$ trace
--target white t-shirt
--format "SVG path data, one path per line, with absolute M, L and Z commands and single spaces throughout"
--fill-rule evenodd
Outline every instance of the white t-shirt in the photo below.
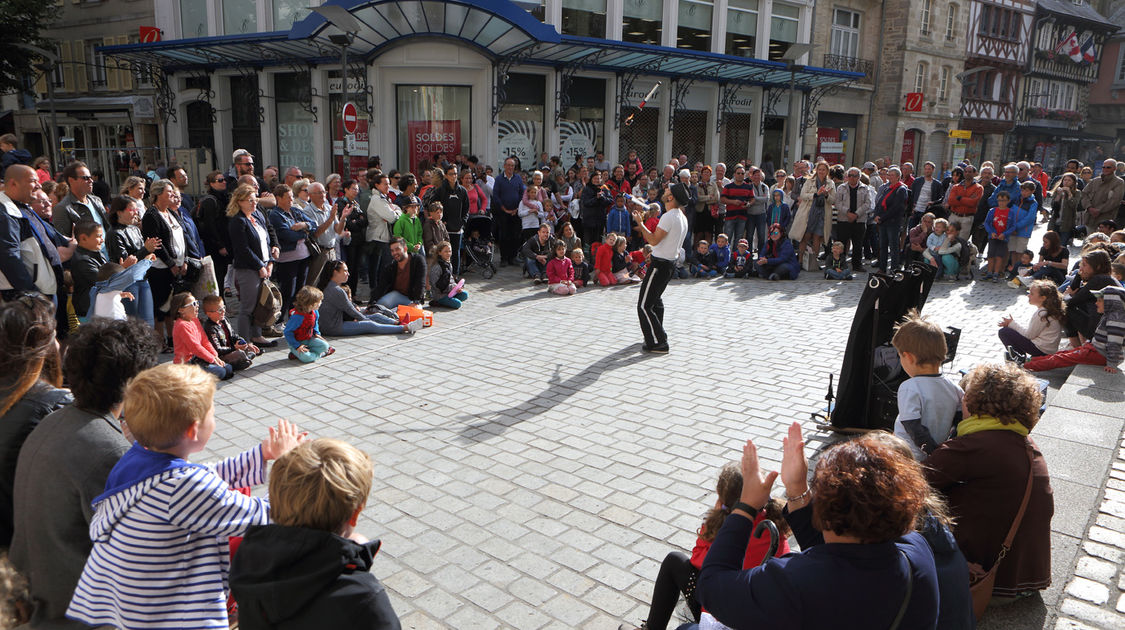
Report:
M 660 242 L 653 246 L 652 256 L 669 261 L 675 261 L 687 233 L 688 225 L 687 219 L 680 208 L 672 208 L 663 214 L 658 223 L 657 228 L 665 230 L 666 234 Z
M 116 320 L 125 320 L 127 316 L 122 300 L 121 291 L 112 291 L 114 292 L 98 293 L 95 300 L 94 316 L 110 318 Z M 79 315 L 85 316 L 85 313 Z
M 927 206 L 931 201 L 932 191 L 931 187 L 932 183 L 931 181 L 925 181 L 920 188 L 919 194 L 914 209 L 914 213 L 925 213 Z
M 259 240 L 260 253 L 262 260 L 268 263 L 270 260 L 270 253 L 268 233 L 264 227 L 255 220 L 253 223 L 254 228 L 257 233 Z

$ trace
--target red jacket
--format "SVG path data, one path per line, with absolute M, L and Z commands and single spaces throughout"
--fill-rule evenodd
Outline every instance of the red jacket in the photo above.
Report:
M 564 258 L 553 257 L 548 262 L 546 266 L 546 273 L 549 284 L 559 284 L 566 281 L 574 282 L 574 269 L 573 264 L 569 258 L 563 257 Z
M 595 261 L 594 266 L 597 271 L 612 274 L 612 264 L 613 248 L 603 243 L 595 243 L 591 246 Z
M 976 213 L 978 204 L 983 194 L 983 187 L 979 184 L 973 182 L 967 186 L 963 183 L 959 183 L 952 186 L 948 195 L 948 205 L 951 213 L 961 216 L 972 216 Z
M 761 538 L 752 538 L 747 548 L 743 564 L 743 569 L 748 569 L 758 566 L 763 562 L 765 554 L 768 549 L 770 541 L 768 533 L 764 533 Z M 713 541 L 707 541 L 698 537 L 689 562 L 697 569 L 700 569 L 704 559 L 711 546 Z M 787 540 L 782 538 L 774 557 L 779 557 L 789 553 L 790 549 Z M 754 521 L 754 527 L 765 518 L 765 513 L 761 511 Z

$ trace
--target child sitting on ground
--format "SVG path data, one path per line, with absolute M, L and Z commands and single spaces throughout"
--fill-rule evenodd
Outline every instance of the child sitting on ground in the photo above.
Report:
M 463 279 L 459 280 L 454 276 L 451 261 L 452 249 L 449 241 L 441 241 L 435 245 L 428 273 L 433 297 L 430 303 L 433 306 L 442 306 L 453 309 L 459 309 L 467 299 L 468 295 L 463 289 L 465 283 Z
M 648 616 L 639 628 L 622 624 L 618 630 L 665 630 L 682 593 L 695 622 L 699 623 L 702 610 L 696 595 L 696 580 L 704 560 L 726 518 L 740 499 L 743 480 L 738 463 L 728 463 L 720 470 L 716 490 L 717 496 L 713 507 L 706 512 L 690 557 L 679 551 L 669 552 L 663 561 L 656 579 Z M 771 499 L 754 520 L 754 526 L 768 518 L 778 527 L 779 544 L 774 556 L 779 557 L 790 552 L 787 538 L 790 532 L 782 513 L 783 503 L 778 499 Z M 758 566 L 764 561 L 770 543 L 769 534 L 750 539 L 743 562 L 744 570 Z
M 238 607 L 241 628 L 293 627 L 310 628 L 335 628 L 360 627 L 375 630 L 399 630 L 400 624 L 383 585 L 370 573 L 382 541 L 369 542 L 354 530 L 372 487 L 373 465 L 367 454 L 342 441 L 323 438 L 301 444 L 274 462 L 269 481 L 269 499 L 273 524 L 250 527 L 231 564 L 230 587 Z
M 647 271 L 651 258 L 652 245 L 646 244 L 641 248 L 628 253 L 629 261 L 629 272 L 643 279 Z
M 422 228 L 423 232 L 422 240 L 425 251 L 431 252 L 438 243 L 449 240 L 448 231 L 443 221 L 443 205 L 436 201 L 431 203 L 427 209 L 427 218 Z
M 294 307 L 290 311 L 284 330 L 284 336 L 290 348 L 289 359 L 310 363 L 322 357 L 333 355 L 335 351 L 321 335 L 318 322 L 319 316 L 318 310 L 323 299 L 323 293 L 315 287 L 306 285 L 300 289 L 294 299 Z
M 1055 284 L 1048 280 L 1034 280 L 1028 295 L 1028 304 L 1037 309 L 1026 327 L 1015 323 L 1011 315 L 1004 316 L 998 324 L 1000 328 L 997 334 L 1005 348 L 1006 359 L 1015 361 L 1019 358 L 1041 356 L 1057 352 L 1066 320 L 1065 310 L 1066 306 L 1061 297 Z
M 939 268 L 939 277 L 943 276 L 949 279 L 955 279 L 960 270 L 960 261 L 963 248 L 968 247 L 967 243 L 960 239 L 960 223 L 951 223 L 946 227 L 944 240 L 937 250 L 938 258 L 941 264 Z
M 730 263 L 727 268 L 726 277 L 731 278 L 744 278 L 749 276 L 752 269 L 753 263 L 752 255 L 749 249 L 749 243 L 747 239 L 740 239 L 735 250 L 732 254 Z
M 191 293 L 184 292 L 173 295 L 169 311 L 175 318 L 173 332 L 174 364 L 194 364 L 222 380 L 229 380 L 233 375 L 234 368 L 220 357 L 208 338 L 198 317 L 199 303 Z
M 249 368 L 254 358 L 261 355 L 263 351 L 253 344 L 234 334 L 229 323 L 225 317 L 225 306 L 222 298 L 216 295 L 209 295 L 203 299 L 202 304 L 205 317 L 202 321 L 202 326 L 208 340 L 217 353 L 221 360 L 232 366 L 235 371 Z
M 214 403 L 215 379 L 195 366 L 163 364 L 141 372 L 130 381 L 124 393 L 122 415 L 135 442 L 112 469 L 106 483 L 107 492 L 93 499 L 94 515 L 89 529 L 93 545 L 67 611 L 68 618 L 95 626 L 228 628 L 226 584 L 229 570 L 230 536 L 242 536 L 250 526 L 269 524 L 269 501 L 228 490 L 232 487 L 255 486 L 266 481 L 266 461 L 280 457 L 302 442 L 306 436 L 282 419 L 261 444 L 212 466 L 190 463 L 187 457 L 204 450 L 216 427 Z
M 1032 280 L 1031 275 L 1033 271 L 1033 265 L 1034 253 L 1030 250 L 1024 250 L 1021 254 L 1019 261 L 1010 271 L 1008 277 L 1009 281 L 1007 285 L 1013 288 L 1020 288 L 1023 284 L 1025 280 L 1028 285 Z
M 613 274 L 613 267 L 612 262 L 614 250 L 618 236 L 616 233 L 610 232 L 605 235 L 604 243 L 594 243 L 591 248 L 591 253 L 595 260 L 594 267 L 597 273 L 597 279 L 599 284 L 603 286 L 611 286 L 617 283 Z
M 731 255 L 731 249 L 729 246 L 729 237 L 725 234 L 720 233 L 716 238 L 714 244 L 712 244 L 709 251 L 713 254 L 714 260 L 714 269 L 717 275 L 721 276 L 725 274 L 726 270 L 730 263 Z
M 688 266 L 691 277 L 696 278 L 715 277 L 719 274 L 715 268 L 715 257 L 709 246 L 708 241 L 704 239 L 698 242 L 695 250 L 692 255 L 688 260 Z
M 592 272 L 590 264 L 584 260 L 584 254 L 581 248 L 576 248 L 570 251 L 570 256 L 574 272 L 574 284 L 578 287 L 584 287 L 591 283 Z
M 844 244 L 840 241 L 832 241 L 831 254 L 826 261 L 825 268 L 825 279 L 842 280 L 851 280 L 855 277 L 850 264 L 845 254 Z
M 997 193 L 997 206 L 991 209 L 986 216 L 984 226 L 988 236 L 987 269 L 982 279 L 995 282 L 999 279 L 1003 271 L 1008 255 L 1007 240 L 1015 228 L 1015 222 L 1011 221 L 1010 194 L 1002 190 Z
M 1124 357 L 1122 348 L 1125 343 L 1125 288 L 1108 286 L 1092 292 L 1096 298 L 1097 312 L 1101 313 L 1102 317 L 1091 340 L 1076 348 L 1045 356 L 1031 358 L 1022 365 L 1028 371 L 1041 371 L 1082 364 L 1104 366 L 1105 372 L 1116 373 Z
M 686 279 L 692 276 L 691 275 L 686 264 L 686 253 L 683 247 L 677 249 L 677 256 L 674 264 L 673 277 L 679 279 Z
M 423 249 L 423 226 L 419 216 L 419 205 L 416 198 L 408 201 L 404 208 L 402 213 L 395 222 L 393 226 L 393 235 L 402 238 L 406 241 L 408 252 L 416 252 L 425 255 Z
M 574 267 L 571 260 L 566 255 L 566 243 L 560 240 L 555 242 L 553 256 L 547 264 L 546 270 L 548 282 L 548 292 L 559 295 L 572 295 L 576 293 L 576 286 L 574 281 L 575 275 Z
M 611 260 L 611 270 L 615 283 L 620 284 L 640 282 L 642 280 L 631 273 L 630 265 L 633 264 L 627 252 L 627 248 L 628 240 L 623 236 L 617 236 Z
M 898 354 L 903 370 L 911 377 L 898 386 L 898 415 L 894 424 L 894 434 L 908 442 L 917 459 L 921 461 L 948 438 L 956 422 L 955 418 L 961 409 L 962 389 L 950 379 L 941 374 L 941 367 L 948 351 L 944 332 L 937 324 L 921 316 L 913 308 L 896 328 L 891 342 Z
M 938 270 L 938 275 L 941 275 L 941 269 L 939 249 L 946 239 L 946 233 L 949 223 L 946 219 L 939 218 L 934 221 L 933 230 L 926 240 L 926 248 L 922 254 L 923 260 Z

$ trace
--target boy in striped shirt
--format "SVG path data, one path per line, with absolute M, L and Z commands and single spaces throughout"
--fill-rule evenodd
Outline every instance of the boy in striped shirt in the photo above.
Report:
M 231 487 L 253 486 L 266 482 L 265 461 L 279 457 L 306 439 L 295 427 L 282 419 L 262 444 L 210 467 L 188 462 L 187 457 L 204 449 L 215 428 L 214 407 L 215 378 L 194 365 L 162 364 L 138 374 L 125 390 L 122 413 L 135 442 L 109 474 L 105 493 L 93 500 L 95 514 L 89 530 L 93 545 L 66 616 L 95 626 L 104 624 L 127 629 L 157 627 L 228 628 L 227 608 L 230 537 L 243 535 L 249 526 L 269 523 L 269 501 L 230 491 Z

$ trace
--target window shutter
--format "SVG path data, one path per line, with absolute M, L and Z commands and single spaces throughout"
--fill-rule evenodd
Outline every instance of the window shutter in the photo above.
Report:
M 120 77 L 119 62 L 117 58 L 104 55 L 105 63 L 105 72 L 108 90 L 115 92 L 120 91 Z M 114 36 L 110 36 L 103 39 L 103 44 L 107 46 L 116 44 Z
M 74 69 L 74 91 L 79 92 L 85 92 L 89 89 L 87 77 L 86 57 L 85 50 L 86 46 L 84 40 L 76 40 L 72 42 L 72 55 L 75 62 L 73 65 Z
M 119 87 L 121 91 L 130 91 L 133 87 L 133 80 L 131 68 L 131 64 L 126 61 L 118 60 Z M 115 42 L 117 45 L 130 44 L 128 35 L 118 35 Z
M 61 53 L 60 57 L 60 61 L 63 71 L 62 73 L 63 81 L 62 91 L 74 91 L 76 83 L 74 75 L 76 66 L 73 62 L 74 60 L 71 49 L 71 42 L 67 41 L 61 41 L 59 45 Z

